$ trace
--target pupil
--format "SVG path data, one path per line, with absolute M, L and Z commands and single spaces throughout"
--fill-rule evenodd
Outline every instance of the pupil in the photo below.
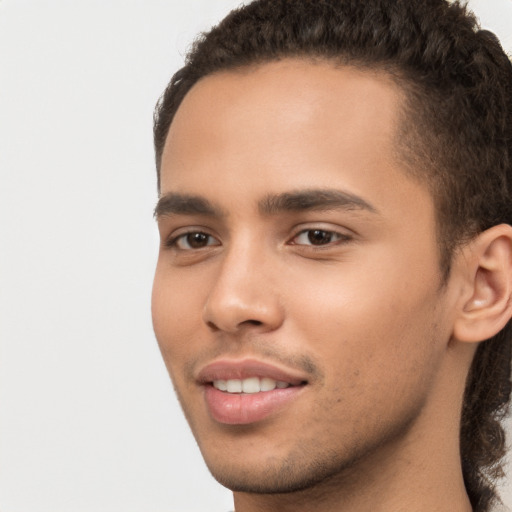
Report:
M 203 233 L 194 233 L 187 235 L 187 241 L 190 247 L 195 248 L 199 248 L 204 247 L 207 245 L 208 241 L 208 235 L 207 235 Z
M 310 242 L 314 245 L 319 245 L 326 244 L 330 242 L 332 238 L 332 233 L 322 230 L 310 230 L 308 234 L 308 238 Z

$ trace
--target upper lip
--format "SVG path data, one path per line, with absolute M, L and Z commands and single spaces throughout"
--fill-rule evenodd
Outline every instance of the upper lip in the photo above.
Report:
M 202 384 L 206 384 L 218 380 L 243 379 L 251 377 L 268 378 L 288 383 L 292 385 L 299 385 L 308 381 L 305 377 L 295 370 L 281 368 L 273 364 L 253 359 L 234 360 L 222 359 L 208 364 L 199 371 L 197 378 L 198 382 Z

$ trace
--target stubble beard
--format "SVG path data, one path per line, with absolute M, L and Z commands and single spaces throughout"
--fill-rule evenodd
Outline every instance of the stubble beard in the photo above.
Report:
M 238 452 L 233 458 L 229 454 L 230 447 L 225 445 L 225 452 L 220 458 L 218 448 L 210 452 L 208 447 L 215 441 L 207 433 L 208 440 L 202 439 L 201 428 L 195 424 L 197 420 L 173 379 L 173 384 L 180 404 L 198 444 L 206 464 L 213 477 L 222 485 L 236 493 L 274 495 L 295 493 L 319 499 L 332 493 L 359 492 L 382 474 L 384 468 L 387 464 L 392 465 L 402 447 L 408 442 L 409 434 L 422 414 L 427 402 L 429 384 L 432 376 L 425 375 L 414 385 L 410 386 L 403 396 L 395 398 L 401 405 L 393 416 L 389 416 L 390 411 L 375 404 L 380 413 L 368 411 L 358 416 L 358 421 L 347 430 L 332 423 L 328 427 L 331 432 L 325 436 L 325 425 L 318 424 L 312 429 L 304 428 L 311 433 L 303 438 L 295 433 L 296 439 L 288 453 L 279 453 L 279 442 L 271 439 L 272 433 L 269 434 L 269 442 L 274 443 L 277 449 L 275 455 L 271 455 L 265 460 L 242 460 Z M 334 400 L 330 403 L 322 405 L 323 411 L 312 411 L 310 418 L 330 418 L 333 407 L 337 405 Z M 231 435 L 238 437 L 236 445 L 240 446 L 240 438 L 247 434 L 248 443 L 251 431 L 259 426 L 236 426 Z M 432 373 L 435 365 L 430 365 Z M 257 437 L 261 440 L 261 432 Z
M 379 473 L 386 457 L 393 458 L 400 442 L 406 438 L 424 404 L 418 404 L 415 408 L 402 418 L 398 418 L 386 429 L 370 432 L 357 441 L 347 439 L 345 444 L 337 451 L 325 446 L 320 446 L 317 440 L 299 441 L 294 451 L 283 458 L 272 458 L 265 463 L 252 466 L 250 460 L 236 466 L 227 462 L 208 460 L 207 453 L 203 453 L 207 465 L 212 475 L 220 484 L 234 492 L 272 495 L 296 493 L 315 494 L 317 499 L 335 489 L 336 493 L 360 488 L 361 481 L 367 484 L 371 481 L 372 469 Z

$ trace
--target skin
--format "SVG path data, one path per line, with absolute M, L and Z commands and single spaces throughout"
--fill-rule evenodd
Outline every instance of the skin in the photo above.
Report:
M 386 75 L 323 63 L 289 59 L 241 71 L 220 73 L 201 80 L 186 96 L 170 128 L 163 155 L 161 174 L 161 199 L 156 211 L 162 243 L 155 276 L 152 308 L 155 333 L 182 406 L 208 467 L 220 483 L 234 490 L 236 512 L 271 511 L 471 511 L 463 485 L 458 448 L 459 422 L 464 383 L 476 345 L 455 339 L 462 308 L 475 294 L 470 284 L 478 264 L 463 251 L 455 260 L 447 283 L 442 283 L 433 199 L 425 186 L 409 176 L 397 156 L 395 136 L 400 122 L 401 91 Z M 205 365 L 220 358 L 236 360 L 250 358 L 302 373 L 308 382 L 294 400 L 276 413 L 250 425 L 225 425 L 212 418 L 196 376 Z M 269 197 L 311 190 L 340 191 L 365 203 L 348 205 L 332 204 L 321 208 L 265 209 Z M 207 199 L 212 211 L 188 211 L 168 199 L 173 193 Z M 199 246 L 191 246 L 187 233 L 204 233 Z M 314 229 L 322 231 L 321 244 L 312 244 Z

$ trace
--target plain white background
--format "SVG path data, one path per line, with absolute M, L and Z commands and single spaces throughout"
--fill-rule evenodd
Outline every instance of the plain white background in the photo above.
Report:
M 151 133 L 153 106 L 196 33 L 220 19 L 239 0 L 0 0 L 0 512 L 225 512 L 231 507 L 231 496 L 209 476 L 176 401 L 153 336 L 150 318 L 150 290 L 158 243 L 152 211 L 157 197 Z M 512 51 L 512 0 L 477 0 L 472 3 L 485 26 L 496 30 L 508 52 Z M 503 490 L 507 502 L 512 504 L 512 488 L 508 482 Z

